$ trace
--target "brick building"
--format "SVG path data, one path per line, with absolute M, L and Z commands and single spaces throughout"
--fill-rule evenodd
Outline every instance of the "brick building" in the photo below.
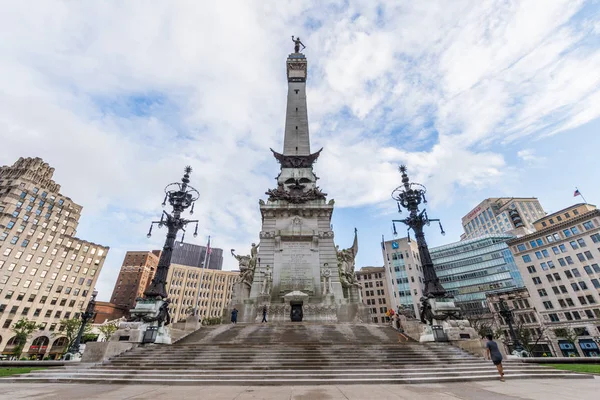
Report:
M 136 303 L 136 299 L 142 297 L 144 292 L 152 280 L 156 271 L 161 253 L 158 249 L 151 251 L 128 251 L 125 256 L 112 294 L 110 303 L 128 310 L 133 309 Z

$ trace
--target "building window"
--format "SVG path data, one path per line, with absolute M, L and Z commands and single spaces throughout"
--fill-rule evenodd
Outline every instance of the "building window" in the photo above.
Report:
M 561 291 L 561 293 L 565 294 L 569 292 L 568 291 L 565 285 L 560 285 L 559 287 Z
M 545 309 L 549 310 L 550 309 L 554 309 L 554 307 L 551 301 L 544 301 L 543 304 L 545 308 Z
M 571 257 L 570 256 L 566 256 L 565 259 L 567 263 L 567 264 L 571 265 L 575 264 L 574 263 Z
M 531 258 L 530 255 L 523 255 L 522 258 L 524 262 L 531 262 Z
M 573 276 L 571 272 L 572 271 L 567 270 L 566 269 L 565 274 L 569 279 L 573 278 Z
M 563 229 L 563 235 L 564 233 L 565 237 L 569 237 L 573 235 L 572 234 L 570 230 L 569 229 L 565 229 L 564 231 Z
M 560 292 L 558 288 L 559 287 L 553 286 L 552 289 L 555 294 L 558 295 L 560 294 Z

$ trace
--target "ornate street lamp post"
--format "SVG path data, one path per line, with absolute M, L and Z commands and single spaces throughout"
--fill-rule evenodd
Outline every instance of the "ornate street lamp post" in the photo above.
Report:
M 192 171 L 191 167 L 187 166 L 181 182 L 171 183 L 165 187 L 165 196 L 162 206 L 170 204 L 173 212 L 169 213 L 163 210 L 160 221 L 152 221 L 147 237 L 151 237 L 153 227 L 155 223 L 160 228 L 167 226 L 166 238 L 154 278 L 148 288 L 144 293 L 144 298 L 137 301 L 135 308 L 130 311 L 132 317 L 128 322 L 139 323 L 128 327 L 137 330 L 135 342 L 171 344 L 171 338 L 167 327 L 170 323 L 168 294 L 166 288 L 167 278 L 173 251 L 179 229 L 184 232 L 181 239 L 182 246 L 185 236 L 185 228 L 187 224 L 196 222 L 196 226 L 193 237 L 197 236 L 198 220 L 187 220 L 181 217 L 182 212 L 191 207 L 189 214 L 193 214 L 194 203 L 199 197 L 199 192 L 189 184 L 189 176 Z
M 166 285 L 167 277 L 176 237 L 179 230 L 183 230 L 181 242 L 183 244 L 185 233 L 185 226 L 189 223 L 196 222 L 196 226 L 193 236 L 196 237 L 198 228 L 198 220 L 188 220 L 181 218 L 181 213 L 191 206 L 190 214 L 193 214 L 194 207 L 194 203 L 199 197 L 199 193 L 196 189 L 189 185 L 189 175 L 192 171 L 191 166 L 186 166 L 184 175 L 182 179 L 182 183 L 171 183 L 165 187 L 165 197 L 162 205 L 166 207 L 167 201 L 172 207 L 172 215 L 163 210 L 160 221 L 152 221 L 147 237 L 151 237 L 153 225 L 157 224 L 160 229 L 163 225 L 167 227 L 167 234 L 157 269 L 153 279 L 149 287 L 144 293 L 146 299 L 151 300 L 163 300 L 167 298 Z
M 67 352 L 72 357 L 80 352 L 81 340 L 86 326 L 89 321 L 93 319 L 96 313 L 95 310 L 95 300 L 98 293 L 95 289 L 92 294 L 92 297 L 88 303 L 85 311 L 81 315 L 81 324 L 76 337 L 70 346 Z
M 519 352 L 523 352 L 523 347 L 518 339 L 515 331 L 513 325 L 514 320 L 513 317 L 513 310 L 509 309 L 508 305 L 505 300 L 500 300 L 500 308 L 499 313 L 506 322 L 508 326 L 510 335 L 514 346 L 514 349 Z
M 423 229 L 425 225 L 429 226 L 431 222 L 438 222 L 442 235 L 446 235 L 439 219 L 430 219 L 427 214 L 426 210 L 420 211 L 418 206 L 422 203 L 426 205 L 427 201 L 425 195 L 427 189 L 423 185 L 416 183 L 411 183 L 407 174 L 407 168 L 403 164 L 399 169 L 402 175 L 402 180 L 403 184 L 397 188 L 392 192 L 392 198 L 397 201 L 398 207 L 398 212 L 401 213 L 403 208 L 408 210 L 409 214 L 407 218 L 400 220 L 393 220 L 394 235 L 397 235 L 395 223 L 399 222 L 408 226 L 408 230 L 412 229 L 416 238 L 424 276 L 424 297 L 429 298 L 438 298 L 446 296 L 446 292 L 440 283 L 439 279 L 436 274 L 425 237 Z M 410 242 L 410 232 L 408 238 Z

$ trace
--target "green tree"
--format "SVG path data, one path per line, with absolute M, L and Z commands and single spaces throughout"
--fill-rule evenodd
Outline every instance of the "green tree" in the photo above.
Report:
M 472 315 L 467 317 L 467 319 L 471 325 L 471 327 L 475 329 L 480 337 L 483 338 L 490 334 L 494 335 L 493 326 L 493 320 L 490 318 L 483 318 L 479 316 Z
M 11 329 L 15 334 L 16 338 L 15 342 L 16 344 L 13 353 L 17 358 L 21 356 L 24 347 L 28 339 L 32 334 L 35 331 L 42 328 L 42 325 L 38 325 L 34 322 L 30 321 L 26 318 L 21 318 Z
M 64 319 L 59 322 L 64 328 L 64 332 L 60 332 L 53 334 L 56 336 L 66 336 L 67 340 L 66 349 L 69 349 L 75 340 L 77 336 L 79 330 L 81 326 L 81 319 Z M 88 322 L 84 328 L 83 335 L 89 334 L 92 328 L 90 323 Z
M 115 321 L 111 321 L 105 323 L 98 327 L 99 331 L 102 333 L 105 338 L 105 341 L 109 341 L 111 336 L 118 330 L 118 325 Z
M 571 328 L 558 328 L 553 330 L 556 337 L 559 338 L 563 339 L 570 343 L 574 345 L 578 337 L 577 333 Z
M 542 339 L 544 339 L 545 333 L 545 327 L 538 325 L 534 327 L 538 329 L 526 327 L 524 323 L 518 322 L 513 325 L 516 338 L 521 344 L 524 350 L 528 352 L 532 356 L 533 356 L 537 346 Z M 511 344 L 514 349 L 514 344 L 510 335 L 508 328 L 505 330 L 500 329 L 496 331 L 494 336 L 501 339 L 508 349 Z

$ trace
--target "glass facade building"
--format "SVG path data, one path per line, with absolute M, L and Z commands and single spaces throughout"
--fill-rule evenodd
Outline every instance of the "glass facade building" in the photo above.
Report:
M 453 295 L 457 305 L 468 315 L 490 313 L 486 300 L 486 292 L 524 287 L 524 283 L 512 254 L 507 244 L 508 240 L 514 239 L 514 236 L 506 234 L 491 234 L 430 249 L 431 256 L 437 274 L 443 286 L 449 294 Z

